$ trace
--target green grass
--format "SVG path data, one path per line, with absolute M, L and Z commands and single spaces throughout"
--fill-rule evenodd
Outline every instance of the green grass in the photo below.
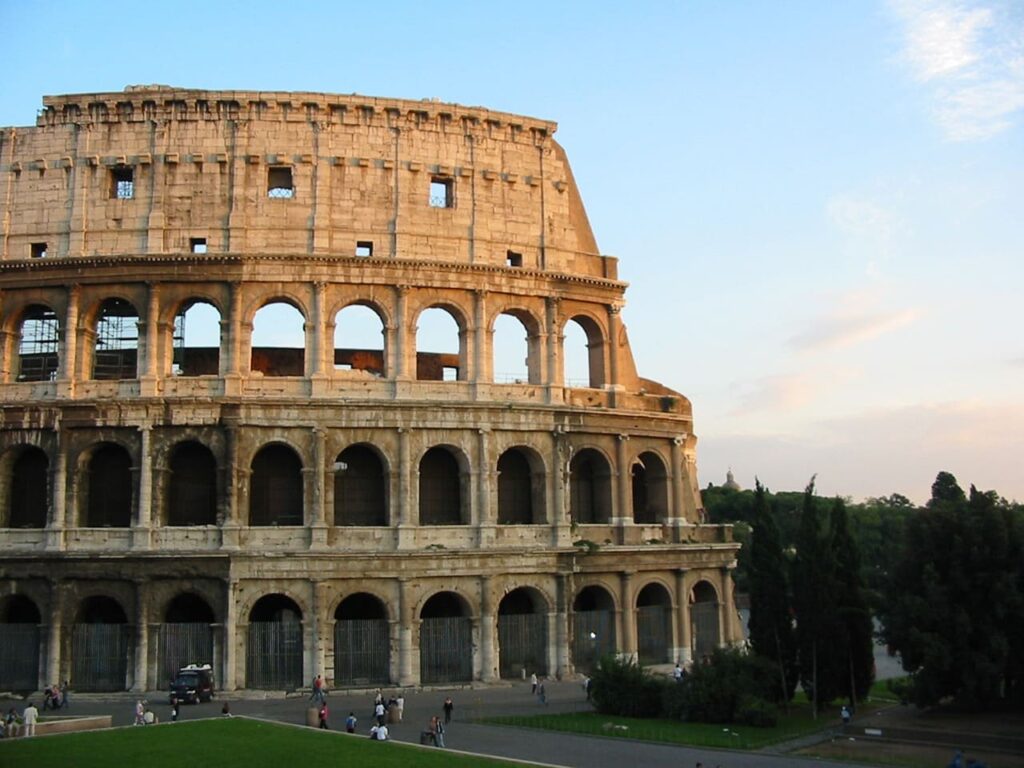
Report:
M 185 766 L 215 766 L 219 768 L 252 768 L 265 765 L 342 765 L 346 768 L 401 768 L 412 765 L 422 768 L 497 768 L 513 764 L 496 760 L 460 756 L 441 750 L 417 748 L 392 742 L 385 743 L 307 728 L 292 727 L 241 718 L 207 720 L 143 727 L 132 727 L 43 737 L 0 740 L 0 764 L 6 768 L 39 768 L 43 766 L 61 766 L 65 768 L 130 768 L 135 765 L 150 768 L 181 768 Z
M 790 715 L 780 714 L 779 723 L 775 728 L 759 728 L 750 726 L 692 723 L 659 719 L 642 719 L 601 715 L 596 713 L 576 713 L 568 714 L 494 717 L 482 721 L 487 723 L 595 735 L 709 747 L 719 747 L 751 750 L 823 730 L 835 725 L 838 718 L 821 716 L 815 722 L 809 706 L 792 705 Z M 608 724 L 626 726 L 626 730 L 604 727 Z

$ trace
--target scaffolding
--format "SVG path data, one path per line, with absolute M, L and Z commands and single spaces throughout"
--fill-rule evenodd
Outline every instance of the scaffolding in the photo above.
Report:
M 96 333 L 96 346 L 94 366 L 94 378 L 99 380 L 137 379 L 138 341 L 138 316 L 134 309 L 128 302 L 118 299 L 106 301 L 101 310 Z
M 22 322 L 19 350 L 19 364 L 18 381 L 54 381 L 57 376 L 59 361 L 59 323 L 53 311 L 46 307 L 34 306 L 27 311 Z

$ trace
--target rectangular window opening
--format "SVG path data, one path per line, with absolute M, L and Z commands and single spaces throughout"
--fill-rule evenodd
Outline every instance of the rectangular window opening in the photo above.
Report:
M 111 184 L 111 197 L 117 199 L 131 199 L 134 195 L 134 177 L 133 168 L 129 166 L 115 166 L 110 170 Z
M 206 238 L 190 238 L 189 242 L 190 246 L 190 253 L 203 254 L 207 253 L 207 243 Z
M 441 177 L 432 177 L 430 184 L 429 204 L 431 207 L 444 208 L 454 208 L 453 183 L 452 179 Z
M 458 381 L 458 368 L 451 366 L 444 366 L 442 369 L 442 381 Z
M 47 255 L 47 242 L 37 242 L 31 243 L 30 250 L 31 258 L 45 258 Z
M 355 251 L 355 256 L 366 258 L 373 256 L 373 241 L 357 241 Z
M 506 266 L 516 268 L 523 267 L 523 258 L 522 254 L 508 249 L 506 256 Z
M 273 166 L 268 169 L 268 197 L 279 199 L 290 199 L 294 197 L 294 190 L 292 174 L 292 168 L 287 166 Z

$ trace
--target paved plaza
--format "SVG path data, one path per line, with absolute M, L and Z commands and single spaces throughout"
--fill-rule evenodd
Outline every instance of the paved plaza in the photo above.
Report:
M 531 694 L 529 684 L 434 689 L 405 691 L 405 714 L 402 722 L 388 726 L 395 741 L 418 744 L 420 735 L 432 715 L 442 715 L 442 703 L 447 695 L 454 699 L 454 715 L 445 737 L 449 749 L 575 768 L 620 768 L 629 764 L 640 764 L 647 768 L 691 768 L 700 760 L 706 768 L 782 768 L 789 766 L 843 766 L 856 768 L 857 764 L 822 761 L 769 752 L 744 752 L 648 743 L 619 738 L 605 738 L 478 724 L 471 721 L 487 716 L 590 711 L 579 683 L 550 681 L 546 684 L 548 703 L 542 706 Z M 309 695 L 262 694 L 248 691 L 219 696 L 211 703 L 181 706 L 179 721 L 219 717 L 224 700 L 228 701 L 233 714 L 297 725 L 305 724 Z M 132 724 L 136 695 L 122 693 L 72 696 L 69 714 L 112 714 L 115 726 Z M 343 732 L 346 715 L 351 711 L 359 718 L 358 733 L 366 734 L 372 722 L 373 691 L 328 693 L 331 730 Z M 151 692 L 145 697 L 162 723 L 170 719 L 170 709 L 165 692 Z M 25 702 L 0 700 L 1 707 L 23 707 Z M 383 689 L 387 698 L 397 689 Z

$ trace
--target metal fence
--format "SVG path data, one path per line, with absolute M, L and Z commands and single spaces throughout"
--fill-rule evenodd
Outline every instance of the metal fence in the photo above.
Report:
M 615 624 L 613 611 L 605 610 L 579 611 L 573 614 L 573 639 L 572 643 L 573 663 L 579 671 L 594 671 L 601 656 L 616 651 Z
M 160 685 L 172 681 L 177 675 L 180 668 L 190 664 L 213 664 L 213 634 L 211 626 L 206 623 L 166 623 L 159 626 L 159 676 L 158 681 Z
M 97 624 L 76 624 L 72 626 L 72 674 L 71 685 L 78 691 L 101 692 L 126 690 L 128 658 L 131 647 L 131 628 L 125 624 Z
M 39 684 L 39 667 L 40 631 L 38 625 L 25 623 L 0 623 L 0 690 L 11 691 L 36 691 Z
M 472 679 L 472 620 L 465 617 L 438 617 L 422 619 L 420 630 L 420 658 L 421 682 L 427 683 L 467 681 Z
M 535 613 L 533 614 L 515 614 L 499 615 L 498 622 L 499 654 L 499 673 L 502 678 L 522 678 L 524 673 L 548 674 L 547 663 L 547 615 Z
M 694 640 L 694 650 L 695 660 L 700 661 L 706 654 L 710 655 L 719 643 L 719 606 L 717 602 L 698 602 L 690 606 L 691 619 L 693 628 L 692 633 Z
M 377 619 L 365 619 L 361 620 L 344 620 L 335 622 L 334 637 L 335 665 L 334 677 L 336 685 L 360 685 L 389 682 L 390 677 L 389 636 L 389 626 L 387 620 Z
M 659 664 L 671 661 L 672 632 L 670 608 L 662 605 L 637 607 L 637 622 L 638 656 L 640 664 Z
M 299 622 L 253 622 L 248 625 L 246 665 L 246 684 L 250 689 L 295 690 L 303 685 L 302 664 L 303 659 L 302 626 Z

